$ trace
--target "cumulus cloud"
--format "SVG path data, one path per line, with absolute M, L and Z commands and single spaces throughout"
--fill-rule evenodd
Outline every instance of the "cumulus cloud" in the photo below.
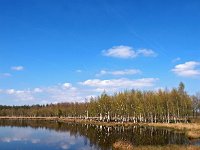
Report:
M 115 46 L 109 49 L 101 51 L 103 52 L 101 53 L 105 56 L 111 57 L 122 58 L 134 58 L 139 56 L 150 57 L 155 57 L 157 55 L 153 50 L 149 49 L 141 49 L 135 50 L 131 47 L 130 46 L 126 46 L 120 45 L 122 46 Z
M 155 82 L 159 79 L 155 78 L 145 78 L 133 80 L 124 78 L 123 78 L 118 79 L 103 80 L 97 79 L 92 79 L 81 82 L 75 86 L 72 84 L 68 82 L 51 86 L 45 87 L 39 87 L 31 89 L 27 89 L 19 90 L 11 88 L 9 89 L 0 89 L 0 99 L 5 99 L 5 98 L 9 100 L 9 102 L 5 101 L 4 105 L 5 104 L 19 105 L 30 104 L 45 104 L 50 103 L 71 102 L 84 102 L 84 101 L 92 96 L 96 96 L 98 95 L 105 90 L 111 94 L 115 92 L 122 91 L 126 89 L 141 88 L 141 89 L 150 87 L 154 86 Z
M 97 76 L 108 75 L 106 74 L 111 75 L 119 76 L 124 75 L 130 75 L 139 74 L 142 72 L 140 70 L 136 69 L 124 69 L 126 70 L 121 70 L 111 71 L 101 70 L 100 73 L 96 74 L 96 76 Z
M 154 83 L 159 79 L 155 78 L 145 78 L 133 80 L 128 79 L 124 78 L 119 79 L 103 80 L 97 79 L 93 79 L 87 80 L 83 82 L 80 82 L 81 86 L 82 85 L 93 87 L 96 87 L 97 90 L 106 89 L 110 89 L 108 88 L 114 89 L 118 89 L 118 88 L 122 89 L 122 88 L 126 89 L 131 88 L 136 88 L 149 87 L 154 85 Z
M 158 55 L 152 50 L 150 49 L 139 49 L 137 52 L 138 57 L 139 55 L 147 57 L 154 57 Z
M 137 56 L 136 52 L 131 48 L 133 47 L 125 46 L 121 45 L 123 46 L 115 46 L 107 50 L 103 50 L 102 53 L 103 51 L 103 55 L 108 56 L 122 58 L 132 58 Z
M 54 103 L 63 102 L 78 101 L 82 101 L 84 99 L 81 95 L 80 91 L 75 87 L 73 87 L 71 83 L 64 83 L 61 85 L 52 86 L 45 88 L 44 89 L 44 93 L 46 93 L 46 96 L 50 98 L 49 99 L 53 100 Z
M 15 97 L 17 99 L 15 100 L 26 101 L 30 101 L 34 100 L 34 98 L 32 94 L 32 91 L 28 90 L 18 90 L 12 89 L 8 89 L 3 91 L 4 93 Z
M 63 85 L 63 88 L 68 89 L 69 89 L 73 86 L 72 85 L 71 83 L 63 83 L 62 87 Z
M 12 69 L 10 70 L 20 71 L 24 70 L 24 67 L 22 66 L 14 66 L 10 68 Z
M 176 65 L 172 70 L 173 72 L 179 76 L 188 77 L 194 77 L 200 75 L 200 69 L 196 68 L 200 65 L 200 62 L 193 61 L 189 61 L 187 62 L 186 62 L 183 64 Z
M 36 104 L 53 103 L 64 102 L 79 101 L 83 101 L 84 99 L 85 93 L 83 94 L 79 91 L 78 91 L 76 87 L 74 87 L 71 83 L 67 83 L 66 81 L 66 83 L 54 85 L 54 86 L 43 87 L 39 87 L 31 89 L 18 90 L 14 89 L 0 89 L 1 96 L 5 97 L 6 96 L 8 100 L 14 101 L 11 103 L 26 104 Z
M 76 90 L 76 88 L 71 85 L 73 84 L 69 83 L 65 82 L 67 83 L 63 83 L 62 86 L 63 89 L 74 90 Z
M 15 92 L 15 90 L 13 89 L 9 89 L 5 92 L 8 94 L 14 94 Z
M 40 93 L 44 91 L 40 88 L 34 88 L 33 92 L 36 93 Z

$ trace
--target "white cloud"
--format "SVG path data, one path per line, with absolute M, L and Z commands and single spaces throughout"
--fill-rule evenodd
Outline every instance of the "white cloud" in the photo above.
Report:
M 115 46 L 107 50 L 105 50 L 103 51 L 103 55 L 108 56 L 122 58 L 132 58 L 137 56 L 136 52 L 131 48 L 133 47 L 126 46 L 120 45 L 122 46 Z
M 134 80 L 126 79 L 127 78 L 122 78 L 120 79 L 113 79 L 107 80 L 93 79 L 84 81 L 79 83 L 76 87 L 69 83 L 68 82 L 64 83 L 46 87 L 38 87 L 31 89 L 25 89 L 21 90 L 13 89 L 0 89 L 0 99 L 7 99 L 10 101 L 5 101 L 4 105 L 5 104 L 19 105 L 30 104 L 43 104 L 50 103 L 71 102 L 83 102 L 88 98 L 92 96 L 97 95 L 105 90 L 111 94 L 115 92 L 122 91 L 125 89 L 142 88 L 147 88 L 153 86 L 158 79 L 154 78 L 146 78 Z
M 12 94 L 16 93 L 15 92 L 15 90 L 13 89 L 9 89 L 5 91 L 7 92 L 6 93 L 11 95 Z
M 34 98 L 31 91 L 29 90 L 22 90 L 8 89 L 9 90 L 5 90 L 4 93 L 15 97 L 17 99 L 15 100 L 26 101 L 30 101 L 34 100 Z
M 155 78 L 145 78 L 133 80 L 128 79 L 124 78 L 119 79 L 103 80 L 97 79 L 93 79 L 87 80 L 83 82 L 80 82 L 81 86 L 82 85 L 93 87 L 96 87 L 97 89 L 98 90 L 112 88 L 116 89 L 118 88 L 123 89 L 132 88 L 136 88 L 149 87 L 154 85 L 154 83 L 159 79 Z
M 3 77 L 10 77 L 13 76 L 9 73 L 2 73 L 0 76 Z
M 20 71 L 24 70 L 24 67 L 22 66 L 14 66 L 10 68 L 12 69 L 10 70 Z
M 76 90 L 76 88 L 71 85 L 73 84 L 69 83 L 65 82 L 67 83 L 63 83 L 62 86 L 63 89 L 74 90 Z
M 94 98 L 98 96 L 99 95 L 88 95 L 84 98 L 87 100 L 91 98 Z
M 79 69 L 75 71 L 78 73 L 81 73 L 83 71 Z
M 109 75 L 121 76 L 122 75 L 130 75 L 139 74 L 142 72 L 140 70 L 136 69 L 124 69 L 126 70 L 121 70 L 111 71 L 101 70 L 100 73 L 96 74 L 96 76 L 100 76 L 108 74 Z
M 137 51 L 137 55 L 139 55 L 147 57 L 154 57 L 158 55 L 152 50 L 150 49 L 140 49 Z
M 176 58 L 171 61 L 174 63 L 180 61 L 182 59 L 179 57 Z
M 135 50 L 131 47 L 130 46 L 126 46 L 120 45 L 122 46 L 115 46 L 107 50 L 103 50 L 102 53 L 105 56 L 120 58 L 134 58 L 140 56 L 149 57 L 153 57 L 151 56 L 155 57 L 157 55 L 153 50 L 149 49 L 141 49 Z
M 40 93 L 44 91 L 40 88 L 35 88 L 33 91 L 33 92 L 38 93 Z
M 63 85 L 62 85 L 64 89 L 68 89 L 72 87 L 72 84 L 70 83 L 63 83 Z
M 200 65 L 200 62 L 193 61 L 189 61 L 187 62 L 186 62 L 183 64 L 176 65 L 172 70 L 174 73 L 180 76 L 187 77 L 194 77 L 200 75 L 200 70 L 196 68 Z
M 36 104 L 53 103 L 58 102 L 56 103 L 62 102 L 81 101 L 83 101 L 85 96 L 84 94 L 83 94 L 75 87 L 70 83 L 65 83 L 61 84 L 58 84 L 54 86 L 43 87 L 39 87 L 31 89 L 18 90 L 14 89 L 4 89 L 6 90 L 0 89 L 1 96 L 6 97 L 13 103 L 17 103 L 17 105 L 22 104 Z

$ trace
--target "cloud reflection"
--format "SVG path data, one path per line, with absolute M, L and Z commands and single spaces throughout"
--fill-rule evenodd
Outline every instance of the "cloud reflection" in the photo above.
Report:
M 0 142 L 12 144 L 12 142 L 29 143 L 33 145 L 36 144 L 40 144 L 48 146 L 55 147 L 66 150 L 67 149 L 71 148 L 70 147 L 82 142 L 84 138 L 80 137 L 71 136 L 70 133 L 66 132 L 57 132 L 53 130 L 48 130 L 40 128 L 36 129 L 30 128 L 8 127 L 1 127 L 0 130 L 0 134 L 1 132 L 0 138 Z M 1 131 L 2 129 L 3 131 L 2 133 Z

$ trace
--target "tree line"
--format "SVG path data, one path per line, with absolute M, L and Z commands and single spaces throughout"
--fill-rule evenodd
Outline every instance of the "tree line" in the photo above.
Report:
M 190 96 L 185 90 L 185 85 L 181 82 L 178 87 L 170 90 L 149 91 L 133 90 L 128 90 L 123 92 L 119 92 L 112 95 L 108 95 L 105 91 L 100 96 L 96 97 L 91 97 L 88 101 L 82 102 L 72 102 L 53 104 L 40 105 L 36 105 L 28 106 L 30 105 L 18 106 L 6 106 L 0 105 L 0 116 L 33 117 L 67 117 L 85 119 L 94 119 L 100 121 L 117 121 L 124 122 L 129 121 L 137 123 L 138 122 L 164 122 L 168 123 L 173 122 L 187 122 L 190 116 L 197 117 L 200 110 L 200 94 L 196 94 L 195 96 Z

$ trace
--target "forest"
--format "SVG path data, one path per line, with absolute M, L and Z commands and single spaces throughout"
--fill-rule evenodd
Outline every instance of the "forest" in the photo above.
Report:
M 188 122 L 190 117 L 198 117 L 200 109 L 200 94 L 193 95 L 189 95 L 185 90 L 185 85 L 181 82 L 177 88 L 154 91 L 128 90 L 110 95 L 104 92 L 98 97 L 92 97 L 84 102 L 68 102 L 55 104 L 37 105 L 28 106 L 30 105 L 19 106 L 10 106 L 0 105 L 0 116 L 19 117 L 67 117 L 72 118 L 103 121 L 109 122 L 111 121 L 124 122 L 128 122 L 128 121 L 136 123 L 139 122 L 163 122 L 167 123 L 174 122 Z

